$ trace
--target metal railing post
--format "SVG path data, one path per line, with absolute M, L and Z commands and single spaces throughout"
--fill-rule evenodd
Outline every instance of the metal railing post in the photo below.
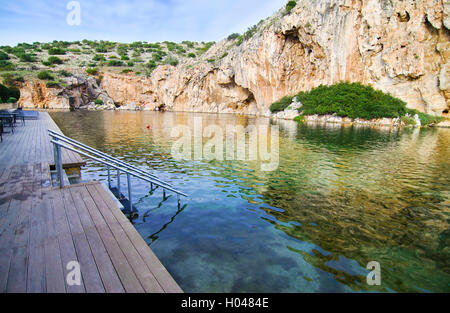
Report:
M 54 158 L 55 170 L 57 167 L 57 144 L 53 144 L 53 148 Z M 56 141 L 58 141 L 58 139 L 56 138 L 53 139 Z
M 57 173 L 59 179 L 60 187 L 61 188 L 65 187 L 64 186 L 63 170 L 62 166 L 61 149 L 61 148 L 58 144 L 56 149 L 57 159 L 57 165 L 55 163 L 55 166 L 57 166 Z
M 121 170 L 117 169 L 117 183 L 118 197 L 121 198 L 120 182 L 120 171 Z
M 131 188 L 130 175 L 131 174 L 127 173 L 127 181 L 128 189 L 128 193 L 129 207 L 131 213 L 132 211 L 132 199 Z
M 111 189 L 111 181 L 110 170 L 110 166 L 107 166 L 108 182 L 108 188 Z

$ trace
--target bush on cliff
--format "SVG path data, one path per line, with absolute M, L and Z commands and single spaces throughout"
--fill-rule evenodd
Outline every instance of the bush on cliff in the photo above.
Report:
M 289 13 L 297 4 L 297 2 L 295 1 L 289 1 L 286 5 L 286 12 Z
M 48 63 L 53 64 L 63 64 L 63 59 L 62 61 L 59 57 L 55 56 L 50 56 L 47 60 Z
M 420 120 L 421 124 L 422 125 L 426 125 L 437 124 L 445 120 L 445 117 L 441 116 L 436 116 L 424 113 L 417 110 L 411 109 L 407 109 L 407 113 L 411 116 L 413 116 L 417 114 Z
M 98 68 L 87 68 L 86 71 L 87 74 L 92 75 L 96 75 L 98 70 L 96 69 Z
M 299 110 L 303 111 L 303 115 L 312 115 L 317 114 L 321 115 L 330 114 L 336 114 L 344 117 L 370 119 L 387 117 L 392 118 L 404 116 L 407 112 L 406 103 L 390 95 L 374 89 L 370 86 L 366 86 L 359 83 L 342 82 L 327 87 L 322 85 L 307 92 L 301 92 L 296 95 L 297 99 L 304 105 Z M 286 97 L 275 103 L 270 108 L 272 112 L 283 111 L 290 103 L 293 97 Z
M 42 71 L 37 74 L 37 77 L 42 80 L 53 80 L 54 78 L 52 74 L 50 73 L 52 72 L 46 71 Z
M 292 102 L 293 98 L 294 97 L 286 96 L 275 102 L 270 106 L 270 110 L 273 114 L 274 113 L 285 110 Z
M 62 55 L 66 54 L 66 50 L 65 49 L 54 47 L 56 48 L 51 48 L 48 50 L 48 54 L 51 55 Z

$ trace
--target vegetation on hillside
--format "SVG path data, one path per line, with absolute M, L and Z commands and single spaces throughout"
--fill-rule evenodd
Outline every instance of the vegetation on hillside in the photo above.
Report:
M 422 125 L 426 125 L 439 122 L 443 118 L 430 115 L 406 108 L 406 103 L 401 100 L 374 88 L 357 83 L 340 82 L 334 85 L 328 86 L 321 85 L 307 92 L 300 92 L 295 96 L 303 105 L 299 110 L 302 115 L 309 115 L 320 114 L 318 115 L 334 114 L 344 117 L 368 119 L 367 120 L 378 118 L 399 118 L 407 116 L 408 121 L 413 120 L 410 116 L 418 114 L 421 121 Z M 285 110 L 291 104 L 294 97 L 287 96 L 272 104 L 270 108 L 271 112 L 277 112 Z M 406 123 L 407 119 L 403 119 Z
M 0 84 L 0 102 L 3 103 L 13 103 L 17 101 L 20 97 L 20 91 L 18 88 L 14 87 L 9 87 L 9 88 L 2 84 Z

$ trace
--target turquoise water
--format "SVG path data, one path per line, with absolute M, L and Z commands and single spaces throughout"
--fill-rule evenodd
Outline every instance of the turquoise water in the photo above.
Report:
M 142 112 L 53 112 L 52 117 L 66 135 L 150 171 L 189 195 L 178 210 L 175 195 L 163 202 L 160 189 L 150 195 L 148 185 L 133 179 L 134 203 L 141 215 L 134 222 L 137 229 L 185 292 L 359 292 L 363 291 L 386 292 L 450 292 L 450 129 L 393 130 L 346 127 L 303 126 L 291 121 L 271 121 L 267 119 L 233 115 Z M 176 124 L 193 127 L 194 117 L 201 118 L 204 126 L 217 125 L 225 129 L 226 125 L 279 125 L 279 167 L 273 172 L 261 172 L 261 163 L 253 161 L 180 161 L 173 158 L 171 148 L 176 139 L 169 135 Z M 371 261 L 378 261 L 381 267 L 381 286 L 369 286 L 366 281 L 367 265 Z M 90 161 L 82 173 L 84 179 L 106 180 L 106 169 Z M 126 180 L 122 177 L 124 191 Z

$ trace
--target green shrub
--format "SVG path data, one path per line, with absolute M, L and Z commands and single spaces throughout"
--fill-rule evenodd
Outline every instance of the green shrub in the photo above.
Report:
M 19 78 L 15 78 L 17 77 L 11 73 L 6 73 L 2 75 L 3 80 L 3 84 L 6 86 L 10 87 L 16 85 L 16 82 L 19 81 Z M 23 83 L 23 77 L 20 77 Z
M 200 53 L 204 53 L 210 49 L 215 43 L 216 42 L 207 42 L 206 44 L 205 42 L 203 47 L 198 49 Z
M 298 115 L 300 116 L 296 116 L 294 119 L 294 121 L 303 123 L 305 121 L 305 117 L 302 115 Z
M 416 123 L 415 119 L 407 116 L 403 116 L 402 115 L 401 120 L 405 125 L 414 125 L 412 126 L 416 125 Z
M 65 70 L 60 70 L 59 72 L 58 70 L 58 74 L 64 77 L 68 77 L 72 76 L 72 73 L 69 72 Z
M 182 41 L 182 44 L 184 44 L 189 48 L 193 48 L 194 46 L 194 42 L 188 41 Z
M 9 95 L 10 91 L 9 88 L 1 84 L 0 85 L 0 102 L 7 102 L 5 101 L 9 98 L 10 94 Z
M 392 118 L 400 117 L 406 115 L 406 103 L 399 99 L 395 98 L 390 95 L 374 89 L 370 86 L 365 86 L 359 83 L 342 82 L 327 87 L 322 85 L 307 92 L 300 92 L 296 97 L 302 102 L 303 106 L 301 109 L 305 115 L 309 115 L 318 114 L 322 115 L 327 114 L 336 114 L 344 117 L 370 119 L 387 117 Z
M 219 58 L 221 59 L 226 58 L 224 57 L 228 56 L 228 53 L 226 52 Z
M 149 69 L 150 71 L 154 71 L 152 70 L 156 69 L 157 65 L 155 61 L 154 60 L 150 60 L 146 65 Z
M 66 54 L 66 50 L 61 48 L 57 48 L 53 47 L 55 48 L 51 48 L 48 50 L 48 54 L 51 55 L 62 55 Z
M 54 78 L 52 74 L 50 73 L 52 72 L 46 71 L 42 71 L 37 74 L 37 77 L 42 80 L 53 80 Z
M 125 69 L 120 72 L 124 74 L 132 72 L 134 70 L 130 69 Z
M 273 103 L 270 107 L 270 111 L 274 113 L 277 112 L 285 110 L 289 105 L 291 105 L 293 98 L 294 97 L 286 96 Z
M 106 59 L 104 55 L 102 54 L 96 54 L 95 56 L 94 54 L 93 60 L 96 61 L 105 61 Z
M 441 116 L 436 116 L 424 113 L 417 110 L 412 109 L 408 109 L 406 110 L 409 115 L 413 116 L 417 114 L 420 120 L 421 124 L 421 125 L 425 126 L 430 125 L 437 124 L 445 120 L 445 117 Z
M 244 38 L 241 34 L 241 36 L 239 36 L 237 42 L 236 41 L 236 46 L 240 46 L 243 42 Z
M 297 4 L 297 2 L 295 1 L 289 1 L 286 5 L 286 11 L 287 13 L 291 12 L 291 11 Z
M 255 25 L 249 28 L 248 29 L 244 34 L 243 36 L 244 40 L 247 40 L 251 38 L 257 31 L 257 25 Z
M 130 60 L 128 56 L 126 55 L 121 55 L 121 60 Z
M 97 68 L 88 68 L 87 70 L 86 68 L 86 73 L 90 75 L 96 75 L 98 70 Z
M 50 88 L 59 87 L 59 82 L 57 81 L 48 81 L 46 84 L 47 87 Z
M 16 56 L 21 60 L 19 61 L 26 62 L 34 62 L 36 61 L 35 57 L 30 54 L 24 53 L 18 53 Z
M 2 51 L 0 51 L 0 60 L 6 60 L 10 59 L 9 55 L 6 53 Z
M 134 66 L 134 62 L 131 61 L 127 63 L 127 66 L 132 67 Z
M 227 38 L 228 40 L 232 40 L 236 39 L 240 37 L 240 34 L 238 33 L 234 33 L 230 34 Z
M 97 105 L 103 105 L 103 100 L 99 99 L 97 99 L 93 102 Z
M 178 59 L 177 59 L 173 57 L 170 56 L 166 58 L 165 63 L 173 66 L 177 66 L 179 63 Z
M 3 71 L 9 71 L 14 70 L 16 66 L 12 63 L 8 61 L 4 60 L 0 60 L 0 70 Z
M 6 102 L 7 103 L 16 103 L 17 101 L 18 100 L 14 97 L 9 97 Z
M 109 60 L 107 63 L 108 66 L 116 66 L 114 67 L 124 66 L 124 63 L 123 62 L 119 60 L 116 60 L 112 59 L 114 60 Z
M 162 60 L 163 56 L 163 55 L 159 53 L 156 53 L 152 54 L 152 61 L 156 62 Z
M 105 46 L 102 46 L 95 48 L 95 51 L 100 53 L 104 53 L 108 52 L 108 50 Z
M 60 57 L 54 56 L 50 56 L 47 60 L 48 63 L 53 64 L 62 64 L 63 62 L 64 61 L 59 58 Z
M 188 57 L 193 58 L 197 57 L 196 56 L 194 52 L 193 54 L 192 52 L 188 54 Z
M 117 54 L 120 55 L 126 55 L 128 50 L 128 45 L 126 44 L 119 44 L 116 49 Z
M 20 95 L 20 91 L 19 88 L 14 87 L 10 87 L 12 88 L 9 88 L 8 96 L 11 97 L 18 99 L 19 99 L 21 94 Z

